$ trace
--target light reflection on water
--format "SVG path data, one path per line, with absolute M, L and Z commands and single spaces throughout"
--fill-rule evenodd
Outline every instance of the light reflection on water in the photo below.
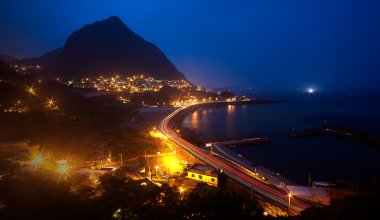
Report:
M 234 105 L 228 105 L 227 108 L 227 123 L 226 128 L 225 128 L 228 133 L 233 133 L 233 130 L 237 129 L 236 128 L 236 126 L 234 126 L 234 121 L 236 109 L 236 106 Z
M 296 102 L 265 105 L 247 105 L 237 106 L 229 105 L 221 108 L 201 109 L 188 115 L 183 122 L 183 126 L 198 130 L 203 134 L 213 136 L 229 136 L 262 135 L 267 136 L 272 139 L 272 144 L 239 148 L 239 152 L 254 161 L 273 169 L 298 182 L 304 183 L 309 173 L 317 180 L 331 181 L 337 178 L 347 179 L 366 184 L 375 176 L 379 175 L 380 165 L 376 162 L 380 152 L 379 148 L 348 140 L 326 136 L 297 139 L 288 138 L 287 134 L 293 127 L 297 130 L 305 129 L 319 126 L 325 120 L 350 126 L 361 130 L 364 122 L 365 128 L 369 128 L 373 131 L 379 131 L 379 123 L 378 107 L 371 102 L 367 105 L 354 103 L 328 102 Z M 354 173 L 361 173 L 360 177 Z
M 199 127 L 199 122 L 200 124 L 199 117 L 199 113 L 200 112 L 196 111 L 191 115 L 190 124 L 191 128 L 193 128 L 198 129 Z

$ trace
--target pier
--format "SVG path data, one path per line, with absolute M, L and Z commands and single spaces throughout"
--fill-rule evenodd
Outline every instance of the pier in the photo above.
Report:
M 380 139 L 379 135 L 375 135 L 365 132 L 355 130 L 347 128 L 343 128 L 330 125 L 324 125 L 319 128 L 307 129 L 303 131 L 293 131 L 288 133 L 288 137 L 295 138 L 308 137 L 324 135 L 324 134 L 333 136 L 343 138 L 349 139 L 362 142 L 376 145 L 380 145 Z
M 215 145 L 224 146 L 232 148 L 238 146 L 254 145 L 259 144 L 266 144 L 271 143 L 271 140 L 267 137 L 253 137 L 251 138 L 238 139 L 223 141 L 210 143 L 210 144 Z

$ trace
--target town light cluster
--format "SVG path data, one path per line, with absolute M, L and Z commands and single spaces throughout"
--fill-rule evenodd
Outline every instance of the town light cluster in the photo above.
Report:
M 122 77 L 118 75 L 110 76 L 111 77 L 101 76 L 93 78 L 86 78 L 78 80 L 71 80 L 67 82 L 68 85 L 77 88 L 91 88 L 95 89 L 99 91 L 108 92 L 116 92 L 139 93 L 149 91 L 157 92 L 158 91 L 165 86 L 181 89 L 191 88 L 193 86 L 185 80 L 158 80 L 151 77 L 147 77 L 143 74 L 138 75 L 134 75 L 130 77 Z

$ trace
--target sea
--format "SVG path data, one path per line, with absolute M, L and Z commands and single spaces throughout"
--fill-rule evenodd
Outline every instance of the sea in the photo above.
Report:
M 332 182 L 338 180 L 342 180 L 352 182 L 362 186 L 369 186 L 376 177 L 380 177 L 380 146 L 327 135 L 299 138 L 291 138 L 287 136 L 289 132 L 319 127 L 324 124 L 332 125 L 380 135 L 380 93 L 371 91 L 362 91 L 360 92 L 317 92 L 310 94 L 305 92 L 285 93 L 278 92 L 257 94 L 252 97 L 260 99 L 266 98 L 280 102 L 267 104 L 228 105 L 214 108 L 209 107 L 200 109 L 187 115 L 182 122 L 182 126 L 193 129 L 205 136 L 218 137 L 229 137 L 254 136 L 259 135 L 269 137 L 273 143 L 240 147 L 233 149 L 238 153 L 250 160 L 255 164 L 260 164 L 286 177 L 299 184 L 307 185 L 310 174 L 312 180 Z

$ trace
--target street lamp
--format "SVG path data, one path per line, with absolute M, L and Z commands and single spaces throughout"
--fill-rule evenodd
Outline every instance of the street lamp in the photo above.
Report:
M 29 87 L 28 87 L 27 91 L 32 94 L 35 95 L 35 91 L 33 87 L 33 86 Z
M 54 109 L 55 108 L 54 103 L 55 102 L 53 98 L 49 99 L 48 99 L 46 103 L 46 107 L 49 109 Z
M 181 195 L 182 194 L 185 192 L 185 188 L 184 187 L 180 187 L 178 188 Z
M 55 100 L 52 99 L 48 100 L 48 102 L 49 106 L 53 105 L 54 101 Z
M 292 191 L 291 190 L 288 194 L 288 216 L 290 213 L 290 208 L 292 195 Z

